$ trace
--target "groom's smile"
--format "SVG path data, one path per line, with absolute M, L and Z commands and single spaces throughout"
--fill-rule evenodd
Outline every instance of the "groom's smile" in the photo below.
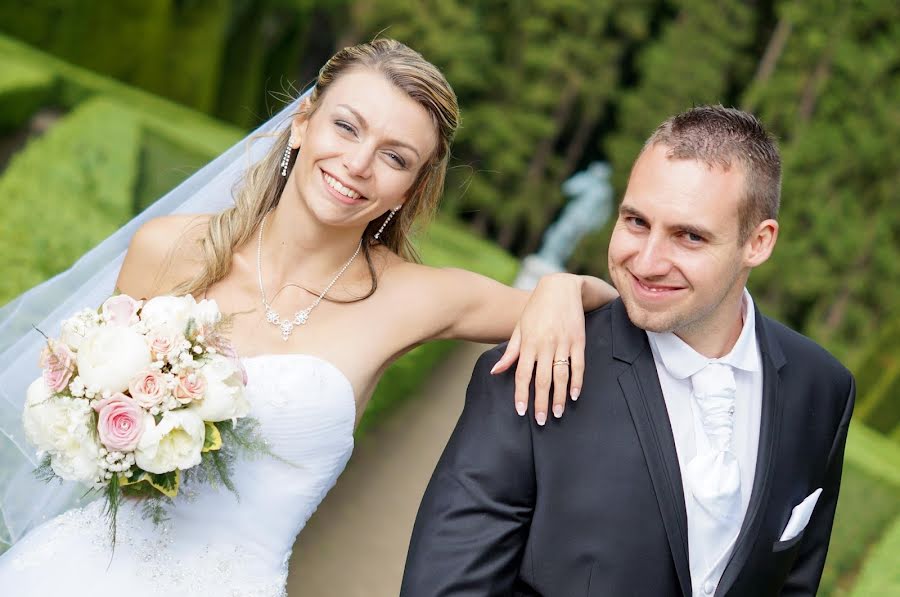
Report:
M 673 331 L 680 335 L 705 334 L 712 329 L 729 326 L 738 319 L 740 296 L 749 270 L 743 264 L 743 247 L 738 241 L 738 208 L 743 195 L 743 170 L 737 165 L 728 169 L 711 167 L 697 160 L 669 158 L 667 146 L 658 145 L 646 148 L 634 166 L 609 245 L 609 271 L 632 321 L 643 329 L 659 332 Z

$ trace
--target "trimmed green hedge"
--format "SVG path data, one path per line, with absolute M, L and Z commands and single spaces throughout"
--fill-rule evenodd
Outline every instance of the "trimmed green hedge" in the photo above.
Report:
M 213 109 L 222 69 L 222 53 L 232 13 L 230 0 L 153 0 L 119 0 L 115 3 L 78 0 L 46 0 L 42 2 L 0 2 L 0 30 L 71 62 L 206 111 Z
M 134 197 L 135 212 L 141 211 L 160 198 L 211 160 L 215 156 L 185 147 L 151 129 L 144 131 L 141 140 L 139 175 Z
M 900 553 L 900 517 L 897 517 L 885 535 L 867 559 L 861 571 L 852 593 L 852 597 L 893 596 L 900 595 L 900 563 L 897 558 Z
M 854 421 L 851 427 L 845 454 L 844 469 L 840 496 L 828 555 L 819 594 L 823 596 L 846 594 L 846 589 L 853 585 L 855 574 L 867 559 L 870 548 L 881 540 L 885 530 L 900 514 L 900 447 L 876 432 Z
M 857 381 L 857 404 L 854 416 L 858 420 L 885 434 L 893 434 L 900 426 L 900 357 L 894 349 L 897 335 L 900 331 L 900 317 L 887 322 L 863 349 L 853 367 Z
M 0 131 L 13 129 L 23 125 L 37 109 L 46 103 L 51 96 L 54 88 L 54 76 L 49 72 L 41 67 L 8 60 L 0 56 Z
M 151 130 L 183 148 L 211 158 L 239 140 L 244 134 L 240 129 L 223 123 L 193 110 L 68 63 L 6 36 L 0 35 L 0 54 L 6 62 L 16 62 L 26 67 L 41 69 L 57 76 L 59 85 L 53 98 L 55 103 L 66 108 L 73 108 L 82 102 L 95 96 L 106 96 L 114 99 L 132 109 L 139 118 L 144 128 Z
M 132 213 L 132 196 L 136 173 L 139 132 L 138 122 L 131 111 L 106 100 L 92 100 L 79 107 L 53 126 L 47 134 L 34 140 L 14 156 L 0 180 L 0 259 L 4 264 L 4 276 L 0 277 L 0 305 L 21 292 L 70 266 L 78 257 L 129 219 Z

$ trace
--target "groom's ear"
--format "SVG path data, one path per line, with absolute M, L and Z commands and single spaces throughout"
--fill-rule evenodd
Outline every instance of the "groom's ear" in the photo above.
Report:
M 773 250 L 777 240 L 779 228 L 778 222 L 773 219 L 766 219 L 755 227 L 748 238 L 744 246 L 744 262 L 747 267 L 754 268 L 767 261 Z

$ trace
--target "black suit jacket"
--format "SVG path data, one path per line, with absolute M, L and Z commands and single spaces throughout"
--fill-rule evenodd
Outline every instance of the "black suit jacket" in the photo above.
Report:
M 502 353 L 498 347 L 480 357 L 469 386 L 464 410 L 423 497 L 410 544 L 401 593 L 409 597 L 514 595 L 646 597 L 691 596 L 686 516 L 680 471 L 668 416 L 646 333 L 632 325 L 620 300 L 587 315 L 586 370 L 581 399 L 568 405 L 565 416 L 538 427 L 531 416 L 518 417 L 512 408 L 513 374 L 490 377 L 489 369 Z M 764 383 L 757 464 L 750 502 L 737 543 L 715 594 L 720 596 L 815 595 L 825 559 L 839 490 L 844 447 L 855 394 L 853 376 L 821 347 L 756 311 L 757 337 L 762 357 Z M 807 528 L 793 541 L 778 541 L 794 507 L 820 486 L 823 490 Z

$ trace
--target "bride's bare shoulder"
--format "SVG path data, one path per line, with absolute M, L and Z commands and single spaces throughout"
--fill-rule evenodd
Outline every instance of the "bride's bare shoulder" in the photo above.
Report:
M 116 283 L 117 290 L 135 297 L 146 298 L 167 293 L 199 272 L 203 262 L 199 242 L 207 232 L 210 214 L 196 215 L 171 215 L 154 218 L 143 224 L 132 238 Z

